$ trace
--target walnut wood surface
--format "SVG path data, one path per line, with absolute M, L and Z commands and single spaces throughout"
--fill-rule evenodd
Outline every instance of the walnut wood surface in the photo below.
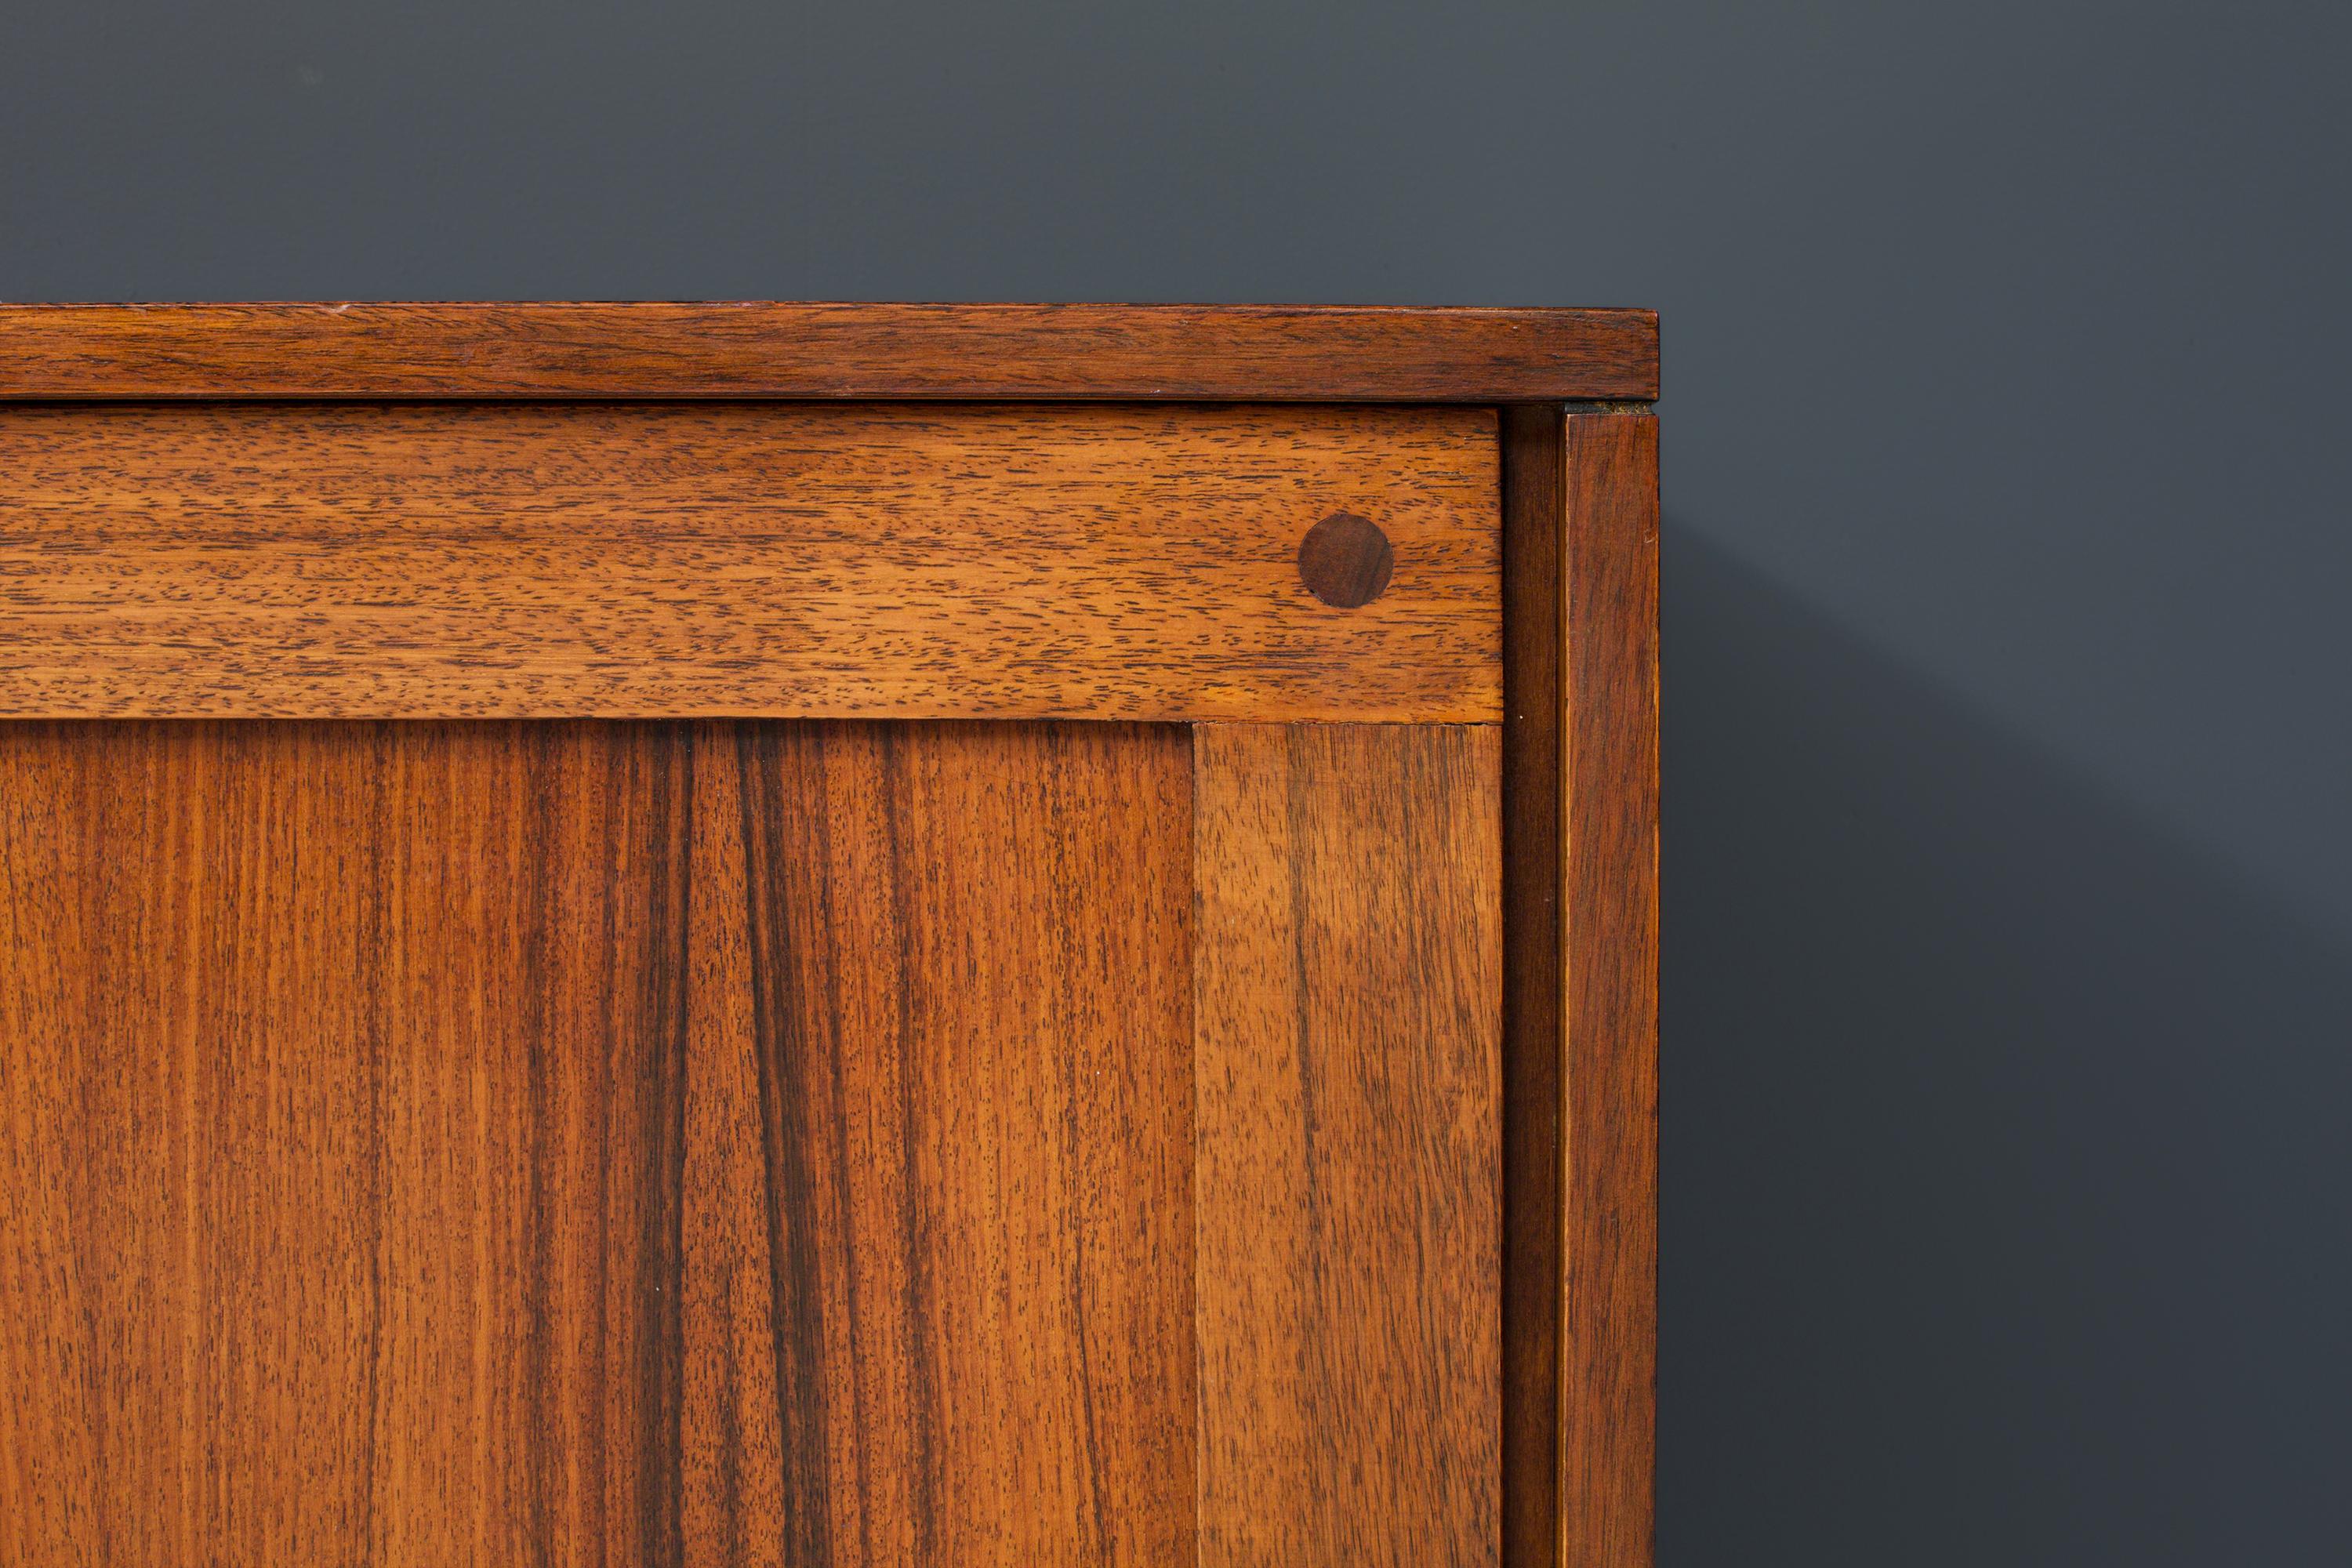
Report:
M 0 715 L 68 717 L 766 716 L 1489 721 L 1500 716 L 1499 531 L 1495 413 L 1487 409 L 731 405 L 215 405 L 121 406 L 29 405 L 0 409 Z M 1377 600 L 1351 609 L 1325 604 L 1299 576 L 1300 542 L 1335 510 L 1370 519 L 1393 544 L 1393 575 Z
M 1194 1398 L 1190 1349 L 1190 760 L 1183 732 L 1091 726 L 0 725 L 0 1557 L 11 1562 L 692 1564 L 1182 1562 L 1191 1556 Z
M 1201 1562 L 1205 1565 L 1465 1564 L 1496 1561 L 1499 1458 L 1497 1136 L 1501 969 L 1498 739 L 1493 728 L 1248 725 L 1196 730 L 1196 1079 L 1201 1435 Z
M 1405 309 L 1355 307 L 638 302 L 635 303 L 417 303 L 0 306 L 0 398 L 733 397 L 1003 400 L 1068 399 L 1449 402 L 1655 397 L 1657 390 L 1657 320 L 1651 310 Z

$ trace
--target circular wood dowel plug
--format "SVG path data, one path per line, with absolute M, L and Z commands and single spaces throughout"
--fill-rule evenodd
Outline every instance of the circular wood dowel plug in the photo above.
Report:
M 1386 533 L 1370 520 L 1349 512 L 1336 511 L 1320 520 L 1306 535 L 1298 550 L 1298 568 L 1303 584 L 1320 601 L 1334 607 L 1355 608 L 1377 599 L 1391 583 L 1394 553 Z

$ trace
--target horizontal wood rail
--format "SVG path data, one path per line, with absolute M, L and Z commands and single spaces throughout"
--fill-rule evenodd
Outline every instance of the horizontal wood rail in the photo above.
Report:
M 1496 420 L 1492 409 L 727 405 L 208 405 L 0 406 L 0 717 L 825 717 L 1491 721 L 1501 715 L 1500 509 Z

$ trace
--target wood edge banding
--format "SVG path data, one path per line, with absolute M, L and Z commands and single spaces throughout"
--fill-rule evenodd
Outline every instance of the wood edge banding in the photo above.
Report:
M 748 302 L 0 304 L 0 399 L 496 399 L 714 398 L 1503 403 L 1516 400 L 1655 397 L 1658 358 L 1656 313 L 1644 310 L 1051 304 Z

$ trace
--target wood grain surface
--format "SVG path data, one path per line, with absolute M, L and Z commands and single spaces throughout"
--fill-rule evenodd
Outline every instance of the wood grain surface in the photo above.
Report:
M 1499 508 L 1495 413 L 1486 409 L 546 405 L 16 406 L 0 411 L 0 715 L 57 717 L 1041 717 L 1489 721 L 1500 714 Z M 1350 609 L 1324 604 L 1299 577 L 1298 549 L 1309 529 L 1337 510 L 1371 520 L 1393 545 L 1393 575 L 1377 600 Z
M 1157 1564 L 1190 1561 L 1193 1531 L 1190 1017 L 1190 748 L 1181 729 L 995 726 L 768 726 L 734 731 L 731 759 L 696 754 L 693 1079 L 687 1105 L 687 1425 L 710 1449 L 700 1472 L 719 1482 L 686 1499 L 688 1563 Z
M 1655 397 L 1659 365 L 1655 312 L 1634 310 L 1034 304 L 639 303 L 412 303 L 0 306 L 0 398 L 729 397 L 1457 402 Z
M 1465 1564 L 1496 1562 L 1499 1459 L 1497 1129 L 1501 994 L 1499 740 L 1491 727 L 1202 726 L 1196 732 L 1196 1079 L 1201 1440 L 1201 1562 L 1207 1565 Z
M 1562 1502 L 1566 1568 L 1641 1568 L 1654 1560 L 1656 1368 L 1658 845 L 1658 421 L 1644 410 L 1569 414 L 1562 471 L 1567 618 L 1563 645 L 1565 807 L 1563 892 L 1566 1241 L 1562 1354 L 1564 1426 Z
M 0 1559 L 30 1563 L 667 1562 L 679 1484 L 677 1155 L 686 756 L 674 731 L 0 725 Z
M 1193 1525 L 1188 929 L 1192 775 L 1182 731 L 901 726 L 0 725 L 0 1560 L 46 1563 L 739 1563 L 1183 1562 Z

